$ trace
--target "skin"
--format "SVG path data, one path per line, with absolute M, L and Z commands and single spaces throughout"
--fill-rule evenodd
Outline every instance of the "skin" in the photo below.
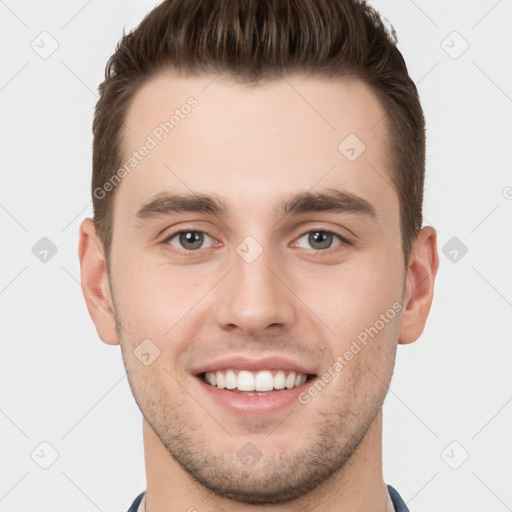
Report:
M 181 77 L 169 71 L 152 78 L 138 91 L 128 112 L 124 145 L 127 154 L 141 146 L 155 127 L 194 95 L 199 104 L 117 185 L 114 213 L 110 276 L 106 269 L 104 248 L 89 218 L 81 223 L 79 253 L 84 297 L 100 338 L 107 344 L 120 344 L 132 392 L 142 412 L 147 482 L 146 507 L 147 512 L 184 510 L 217 511 L 285 511 L 386 510 L 386 492 L 382 472 L 382 406 L 393 371 L 397 345 L 413 342 L 420 336 L 429 313 L 438 263 L 435 229 L 424 226 L 413 246 L 407 268 L 404 264 L 399 227 L 399 201 L 390 179 L 383 107 L 363 82 L 295 75 L 251 87 L 237 84 L 228 78 L 208 76 Z M 307 405 L 296 402 L 277 413 L 255 416 L 232 413 L 209 398 L 191 372 L 196 367 L 222 355 L 241 354 L 252 357 L 277 354 L 311 365 L 319 376 L 349 347 L 355 338 L 397 302 L 404 307 Z M 276 209 L 282 199 L 297 193 L 332 189 L 349 192 L 367 200 L 375 209 L 376 217 L 354 213 L 323 211 L 278 215 Z M 213 194 L 223 199 L 229 209 L 226 215 L 186 212 L 157 216 L 142 221 L 134 215 L 147 200 L 162 192 Z M 338 145 L 351 132 L 365 142 L 366 150 L 352 163 L 338 150 Z M 168 237 L 182 229 L 207 233 L 202 248 L 194 250 Z M 257 240 L 264 252 L 249 264 L 235 250 L 248 235 Z M 331 248 L 321 249 L 303 235 L 320 230 L 334 230 L 350 243 L 333 236 Z M 161 352 L 149 366 L 143 365 L 133 352 L 148 337 Z M 236 454 L 249 442 L 261 452 L 261 459 L 252 467 L 243 466 Z

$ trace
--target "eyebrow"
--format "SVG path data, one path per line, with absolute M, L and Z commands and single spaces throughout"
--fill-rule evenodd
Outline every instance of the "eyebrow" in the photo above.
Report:
M 282 200 L 275 209 L 276 214 L 284 216 L 293 213 L 324 212 L 331 212 L 351 214 L 365 216 L 375 219 L 377 218 L 376 210 L 370 202 L 363 198 L 349 192 L 331 189 L 321 192 L 302 192 Z M 139 219 L 143 221 L 147 219 L 184 212 L 199 213 L 207 213 L 222 216 L 227 215 L 228 209 L 224 201 L 218 196 L 203 194 L 180 194 L 160 193 L 150 199 L 142 205 L 135 215 Z

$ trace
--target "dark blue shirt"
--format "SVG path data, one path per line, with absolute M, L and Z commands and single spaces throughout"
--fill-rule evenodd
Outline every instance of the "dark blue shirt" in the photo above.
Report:
M 393 503 L 396 512 L 409 512 L 409 510 L 399 494 L 393 487 L 388 484 L 387 487 Z M 128 512 L 137 512 L 137 509 L 144 495 L 145 491 L 139 494 L 131 506 Z
M 399 494 L 391 485 L 387 484 L 388 491 L 392 500 L 396 512 L 409 512 L 409 510 L 406 505 L 405 503 Z

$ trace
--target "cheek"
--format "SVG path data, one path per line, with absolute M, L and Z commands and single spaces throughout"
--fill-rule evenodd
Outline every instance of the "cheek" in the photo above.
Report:
M 162 279 L 161 271 L 150 265 L 145 264 L 141 259 L 120 256 L 112 267 L 116 269 L 112 274 L 113 290 L 117 312 L 124 325 L 129 332 L 132 338 L 141 339 L 154 336 L 163 328 L 162 324 L 168 324 L 172 321 L 173 309 L 169 308 L 169 295 L 171 290 L 180 290 L 179 283 L 169 283 Z
M 331 340 L 331 350 L 334 356 L 344 352 L 349 349 L 353 341 L 358 341 L 361 346 L 369 346 L 372 341 L 376 351 L 380 351 L 383 343 L 377 340 L 384 340 L 386 346 L 390 347 L 394 338 L 395 325 L 399 318 L 401 307 L 400 301 L 402 288 L 401 277 L 396 266 L 385 264 L 385 257 L 379 261 L 368 258 L 366 262 L 353 263 L 321 275 L 316 275 L 314 280 L 308 279 L 308 283 L 304 282 L 298 286 L 299 292 L 297 293 L 315 314 L 314 318 L 319 320 L 322 331 L 326 332 Z
M 167 361 L 173 360 L 171 351 L 179 351 L 180 347 L 189 337 L 190 323 L 199 310 L 198 305 L 202 297 L 215 284 L 215 277 L 210 270 L 192 272 L 184 267 L 172 267 L 161 260 L 151 262 L 148 258 L 119 256 L 115 264 L 115 271 L 112 275 L 113 289 L 117 315 L 126 329 L 125 336 L 133 345 L 137 345 L 147 338 L 155 342 Z

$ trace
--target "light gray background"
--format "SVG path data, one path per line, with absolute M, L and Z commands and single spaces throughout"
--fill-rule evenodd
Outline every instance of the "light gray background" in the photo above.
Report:
M 0 359 L 0 511 L 126 511 L 135 496 L 145 488 L 141 415 L 131 395 L 118 348 L 100 342 L 81 295 L 77 250 L 79 221 L 90 214 L 91 128 L 93 109 L 106 62 L 123 30 L 133 28 L 156 1 L 28 1 L 0 0 L 0 128 L 1 160 L 0 215 L 2 243 L 0 271 L 1 352 Z M 512 393 L 510 363 L 512 356 L 512 166 L 509 153 L 512 142 L 511 1 L 380 0 L 372 2 L 395 27 L 408 68 L 419 89 L 428 125 L 428 161 L 424 221 L 438 229 L 441 262 L 431 314 L 424 334 L 416 344 L 399 347 L 395 372 L 384 409 L 384 473 L 386 482 L 395 486 L 413 511 L 512 511 Z M 39 260 L 31 250 L 42 237 L 48 237 L 59 251 L 45 263 Z M 51 51 L 54 38 L 58 49 L 45 60 L 39 54 Z M 59 456 L 47 470 L 40 467 L 51 463 L 54 449 Z M 461 242 L 469 249 L 462 255 Z

